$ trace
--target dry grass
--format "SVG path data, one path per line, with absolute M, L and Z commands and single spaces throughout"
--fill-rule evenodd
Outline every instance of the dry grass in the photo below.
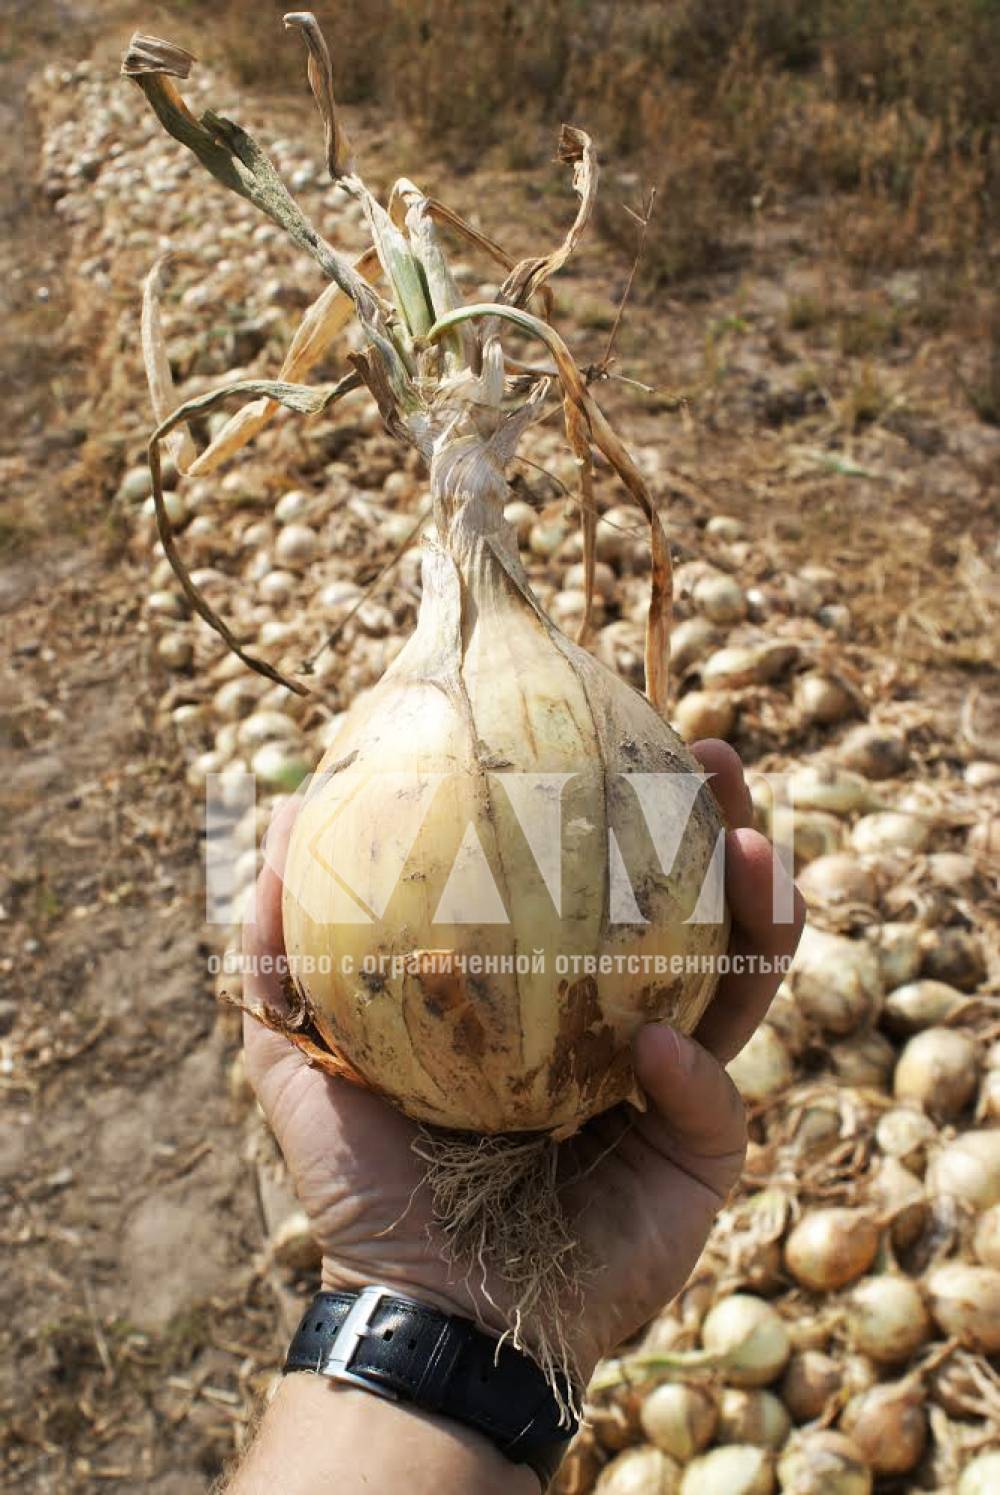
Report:
M 645 275 L 652 284 L 678 283 L 739 262 L 752 237 L 755 215 L 795 195 L 816 198 L 825 204 L 827 232 L 841 257 L 860 271 L 918 265 L 983 268 L 997 224 L 1000 143 L 993 104 L 1000 53 L 1000 7 L 992 0 L 822 0 L 805 7 L 793 0 L 697 0 L 617 6 L 606 0 L 540 0 L 534 7 L 496 6 L 481 0 L 372 0 L 365 8 L 320 3 L 315 7 L 331 38 L 339 89 L 346 103 L 372 99 L 415 125 L 454 166 L 469 168 L 493 151 L 507 167 L 520 168 L 543 148 L 542 127 L 570 117 L 595 132 L 612 177 L 600 214 L 606 236 L 630 249 L 635 228 L 620 204 L 641 200 L 644 187 L 657 186 L 661 205 L 648 240 Z M 251 14 L 238 0 L 221 0 L 209 16 L 191 0 L 170 0 L 175 13 L 197 25 L 199 47 L 222 52 L 240 81 L 258 87 L 304 87 L 298 47 L 277 37 L 279 0 Z

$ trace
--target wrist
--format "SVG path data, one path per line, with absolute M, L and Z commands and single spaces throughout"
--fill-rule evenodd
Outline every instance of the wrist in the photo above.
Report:
M 280 1489 L 283 1495 L 343 1495 L 405 1486 L 408 1495 L 439 1495 L 442 1490 L 473 1489 L 480 1495 L 539 1495 L 540 1481 L 528 1466 L 511 1464 L 482 1433 L 400 1402 L 388 1401 L 308 1372 L 295 1372 L 284 1377 L 269 1408 L 262 1429 L 245 1462 L 229 1488 L 229 1495 L 269 1495 Z

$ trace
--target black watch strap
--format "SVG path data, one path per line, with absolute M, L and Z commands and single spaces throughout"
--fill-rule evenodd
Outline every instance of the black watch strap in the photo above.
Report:
M 292 1340 L 284 1366 L 285 1372 L 308 1370 L 363 1387 L 368 1390 L 462 1422 L 489 1437 L 510 1460 L 531 1465 L 546 1487 L 557 1469 L 577 1424 L 561 1422 L 557 1401 L 536 1361 L 505 1343 L 497 1349 L 498 1340 L 467 1319 L 418 1302 L 387 1287 L 373 1286 L 358 1292 L 321 1292 L 314 1298 Z

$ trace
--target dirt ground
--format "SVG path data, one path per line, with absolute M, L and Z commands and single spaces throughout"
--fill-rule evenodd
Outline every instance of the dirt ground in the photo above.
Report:
M 148 417 L 143 388 L 131 386 L 132 420 L 123 428 L 124 390 L 108 395 L 108 332 L 122 308 L 90 305 L 76 277 L 67 230 L 38 181 L 43 122 L 27 91 L 43 64 L 68 47 L 107 66 L 133 25 L 156 30 L 156 15 L 36 2 L 6 5 L 0 49 L 0 300 L 4 418 L 0 439 L 0 631 L 3 652 L 0 805 L 0 1097 L 0 1243 L 0 1489 L 49 1493 L 142 1489 L 169 1495 L 206 1488 L 235 1448 L 251 1401 L 281 1354 L 292 1288 L 260 1268 L 265 1229 L 244 1115 L 227 1082 L 236 1043 L 232 1017 L 217 1010 L 206 965 L 215 938 L 204 922 L 199 813 L 177 744 L 154 726 L 165 673 L 153 656 L 142 606 L 144 564 L 109 503 Z M 949 374 L 956 352 L 947 340 L 908 332 L 848 361 L 837 343 L 804 348 L 810 333 L 778 316 L 790 297 L 817 286 L 815 225 L 808 204 L 763 228 L 743 263 L 686 296 L 648 296 L 622 336 L 621 361 L 635 376 L 698 392 L 684 420 L 668 402 L 630 417 L 630 435 L 660 469 L 662 499 L 682 555 L 696 553 L 704 517 L 715 510 L 747 516 L 769 562 L 819 561 L 835 569 L 857 613 L 856 669 L 903 707 L 915 701 L 944 725 L 927 736 L 927 767 L 960 761 L 957 722 L 971 688 L 991 689 L 988 589 L 1000 432 L 974 418 Z M 607 332 L 605 284 L 621 287 L 628 261 L 603 248 L 559 288 L 596 351 Z M 747 721 L 740 744 L 753 760 L 810 747 L 811 735 L 763 718 Z M 826 269 L 823 295 L 907 299 L 906 279 L 850 288 Z M 872 417 L 855 409 L 864 377 L 891 391 Z M 539 200 L 526 186 L 512 237 L 528 237 L 524 217 Z

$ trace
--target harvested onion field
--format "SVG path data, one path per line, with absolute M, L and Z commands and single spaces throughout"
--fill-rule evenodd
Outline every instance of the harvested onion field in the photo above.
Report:
M 995 236 L 974 205 L 997 179 L 995 138 L 954 150 L 951 212 L 915 221 L 937 159 L 899 203 L 880 191 L 880 167 L 834 194 L 765 171 L 753 212 L 728 226 L 724 252 L 653 226 L 685 214 L 684 179 L 660 194 L 622 317 L 635 253 L 649 161 L 606 150 L 596 127 L 603 208 L 553 285 L 552 319 L 581 368 L 610 371 L 591 385 L 653 496 L 672 551 L 675 592 L 669 718 L 684 738 L 725 737 L 748 765 L 758 826 L 773 828 L 772 774 L 792 783 L 796 874 L 810 911 L 806 934 L 766 1022 L 730 1069 L 749 1108 L 746 1168 L 684 1293 L 595 1375 L 586 1420 L 554 1487 L 563 1495 L 936 1491 L 970 1495 L 1000 1488 L 1000 587 L 1000 315 L 995 300 Z M 176 397 L 192 399 L 231 379 L 273 379 L 323 280 L 317 267 L 249 204 L 221 191 L 162 129 L 118 62 L 135 28 L 201 48 L 197 6 L 12 6 L 0 67 L 4 431 L 0 435 L 0 611 L 4 761 L 0 872 L 0 1243 L 0 1490 L 206 1491 L 245 1441 L 318 1270 L 317 1254 L 243 1073 L 233 976 L 218 971 L 235 931 L 206 919 L 202 795 L 210 774 L 237 800 L 245 773 L 257 775 L 257 804 L 235 818 L 235 886 L 252 884 L 271 807 L 320 762 L 353 702 L 380 679 L 414 629 L 421 592 L 419 547 L 403 548 L 425 523 L 427 468 L 392 439 L 365 389 L 306 419 L 281 412 L 216 470 L 185 476 L 167 459 L 163 499 L 192 579 L 244 650 L 310 685 L 306 697 L 248 670 L 192 611 L 159 542 L 145 449 L 153 424 L 139 333 L 143 281 L 169 249 L 156 294 Z M 519 261 L 560 244 L 577 206 L 548 123 L 457 167 L 430 130 L 369 98 L 343 111 L 369 183 L 383 195 L 404 171 Z M 196 111 L 212 106 L 251 129 L 308 215 L 353 262 L 368 245 L 362 206 L 329 187 L 313 103 L 289 72 L 265 87 L 220 22 L 183 92 Z M 534 595 L 572 638 L 588 604 L 575 463 L 555 399 L 520 444 L 507 511 Z M 602 456 L 592 476 L 598 520 L 589 650 L 640 690 L 651 577 L 649 527 Z M 500 274 L 474 244 L 449 250 L 461 300 L 493 304 Z M 353 331 L 333 342 L 303 380 L 332 385 L 361 344 Z M 202 450 L 225 430 L 232 403 L 194 423 Z M 269 13 L 258 46 L 296 50 Z

